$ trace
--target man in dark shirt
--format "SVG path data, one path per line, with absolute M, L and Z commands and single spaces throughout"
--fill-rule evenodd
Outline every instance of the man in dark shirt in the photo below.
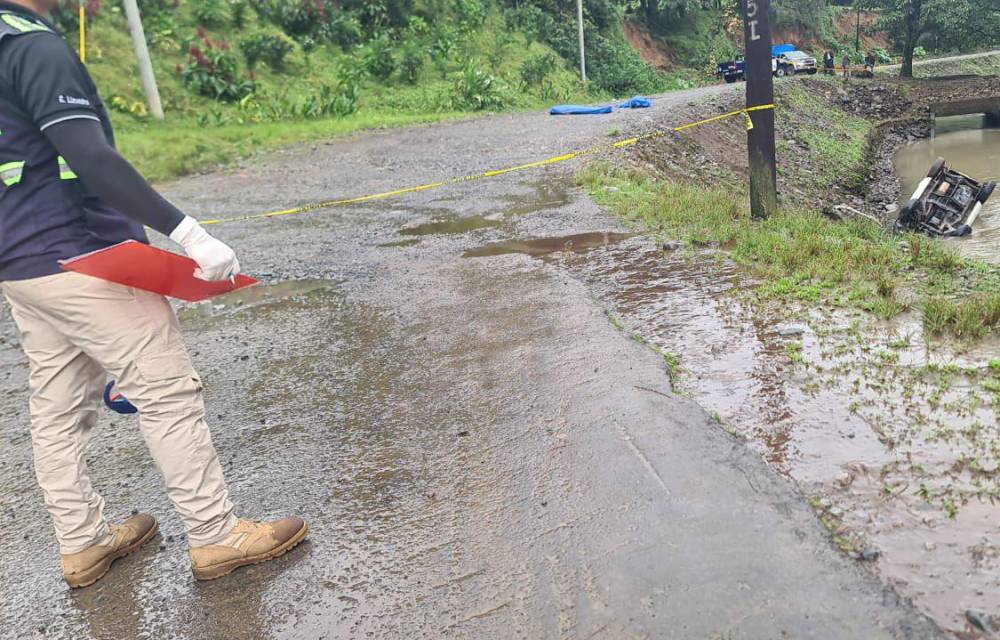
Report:
M 0 0 L 0 286 L 11 307 L 30 366 L 31 430 L 36 475 L 56 530 L 66 582 L 72 587 L 88 586 L 102 577 L 113 562 L 155 537 L 158 527 L 154 517 L 141 513 L 118 525 L 106 523 L 103 513 L 104 501 L 91 484 L 83 452 L 94 427 L 107 372 L 140 413 L 140 429 L 187 531 L 193 572 L 198 579 L 216 579 L 238 567 L 279 556 L 305 538 L 308 528 L 300 518 L 290 518 L 266 523 L 236 519 L 206 421 L 200 380 L 192 367 L 172 308 L 162 296 L 59 270 L 59 261 L 129 240 L 147 242 L 144 225 L 172 238 L 198 265 L 194 275 L 207 280 L 224 280 L 240 272 L 234 251 L 160 196 L 116 150 L 110 118 L 85 66 L 44 16 L 59 0 Z
M 875 56 L 873 52 L 869 52 L 866 56 L 864 60 L 865 72 L 868 77 L 873 77 L 876 64 L 876 60 Z

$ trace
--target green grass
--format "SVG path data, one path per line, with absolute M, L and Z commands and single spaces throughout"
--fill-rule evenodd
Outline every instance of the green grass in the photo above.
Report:
M 949 274 L 963 266 L 964 262 L 955 250 L 946 246 L 941 242 L 922 235 L 911 234 L 905 237 L 910 261 L 914 266 L 923 267 L 931 271 L 945 274 Z
M 798 84 L 787 83 L 781 88 L 776 113 L 776 126 L 783 131 L 788 131 L 801 143 L 808 147 L 812 161 L 812 167 L 804 167 L 797 165 L 781 166 L 780 170 L 793 180 L 818 183 L 821 188 L 827 188 L 839 183 L 854 191 L 861 191 L 865 182 L 868 139 L 873 127 L 868 120 L 831 107 L 824 97 Z M 814 126 L 821 121 L 824 126 Z M 809 173 L 804 173 L 804 169 L 809 169 Z
M 473 112 L 456 107 L 453 99 L 456 80 L 468 62 L 496 77 L 503 105 L 499 110 L 512 111 L 540 108 L 558 101 L 593 102 L 611 98 L 580 84 L 572 67 L 561 59 L 540 85 L 528 87 L 521 78 L 521 69 L 528 58 L 552 52 L 548 47 L 504 28 L 502 17 L 494 11 L 480 30 L 456 40 L 456 52 L 442 68 L 427 55 L 415 85 L 404 81 L 398 72 L 387 79 L 363 78 L 358 111 L 348 117 L 307 120 L 284 116 L 264 123 L 235 104 L 223 103 L 191 93 L 181 82 L 175 68 L 187 60 L 185 43 L 196 36 L 193 4 L 181 3 L 172 20 L 178 28 L 159 32 L 155 25 L 146 25 L 158 83 L 167 121 L 157 122 L 145 113 L 145 99 L 140 86 L 134 56 L 122 16 L 107 3 L 96 20 L 90 22 L 88 68 L 110 108 L 122 152 L 152 181 L 162 181 L 211 168 L 265 150 L 312 140 L 320 140 L 364 129 L 400 126 L 453 119 Z M 258 64 L 255 81 L 260 99 L 276 103 L 300 100 L 316 94 L 323 85 L 335 85 L 339 69 L 359 66 L 360 50 L 344 51 L 334 44 L 325 44 L 307 55 L 298 45 L 288 58 L 283 73 Z M 242 37 L 256 33 L 279 34 L 279 28 L 261 21 L 251 10 L 243 30 L 228 25 L 207 32 L 212 39 L 226 41 L 244 64 L 237 44 Z
M 682 370 L 679 358 L 674 353 L 663 350 L 659 350 L 663 358 L 668 371 L 668 375 L 672 384 L 676 385 L 680 374 Z
M 797 364 L 801 364 L 805 362 L 803 351 L 803 344 L 800 342 L 790 342 L 785 344 L 785 353 L 791 362 Z
M 1000 332 L 1000 293 L 981 293 L 958 299 L 935 295 L 927 297 L 923 302 L 922 311 L 925 328 L 932 334 L 952 333 L 961 337 L 978 338 L 991 333 Z
M 770 278 L 769 285 L 773 292 L 811 299 L 814 286 L 818 292 L 857 282 L 874 282 L 889 272 L 901 270 L 907 262 L 893 240 L 883 229 L 865 219 L 836 224 L 816 212 L 781 212 L 765 221 L 752 221 L 745 205 L 746 197 L 729 189 L 716 189 L 654 179 L 640 172 L 614 168 L 596 161 L 579 172 L 579 180 L 599 202 L 611 208 L 628 221 L 671 237 L 682 238 L 694 244 L 713 244 L 729 250 L 734 257 Z
M 124 155 L 150 180 L 156 182 L 194 173 L 218 165 L 226 164 L 261 151 L 309 141 L 323 140 L 365 129 L 396 127 L 435 122 L 469 116 L 461 113 L 385 114 L 362 112 L 343 118 L 249 124 L 231 124 L 202 128 L 190 119 L 133 126 L 118 134 L 118 145 Z
M 752 220 L 748 214 L 746 187 L 742 181 L 731 184 L 662 180 L 644 171 L 614 167 L 604 162 L 593 162 L 578 173 L 578 179 L 594 199 L 634 225 L 696 246 L 717 245 L 759 278 L 758 294 L 771 298 L 830 303 L 862 309 L 881 318 L 892 318 L 912 307 L 922 314 L 927 333 L 976 338 L 1000 331 L 1000 268 L 963 258 L 941 241 L 918 235 L 892 236 L 882 225 L 863 219 L 835 223 L 816 210 L 807 198 L 804 205 L 788 205 L 765 221 Z M 825 191 L 839 187 L 862 191 L 868 171 L 872 123 L 833 107 L 811 84 L 784 85 L 778 98 L 777 125 L 783 138 L 778 142 L 788 151 L 792 135 L 806 151 L 796 151 L 795 162 L 779 163 L 785 182 L 808 185 L 807 191 L 821 197 Z
M 655 181 L 641 172 L 616 169 L 603 162 L 595 162 L 584 167 L 578 174 L 578 181 L 590 191 L 598 201 L 611 206 L 627 220 L 643 227 L 654 229 L 670 236 L 682 237 L 696 244 L 728 244 L 734 239 L 739 227 L 738 221 L 742 216 L 741 206 L 729 190 L 694 187 L 684 183 Z M 616 191 L 604 187 L 616 187 Z
M 973 338 L 1000 331 L 1000 291 L 995 285 L 998 269 L 963 259 L 938 241 L 918 236 L 894 237 L 878 224 L 862 219 L 836 223 L 811 210 L 782 210 L 766 220 L 752 220 L 747 211 L 745 195 L 728 190 L 655 179 L 642 171 L 617 168 L 603 162 L 593 162 L 578 173 L 578 180 L 595 200 L 635 226 L 698 246 L 709 244 L 721 247 L 736 261 L 748 267 L 761 282 L 756 291 L 766 297 L 838 304 L 863 309 L 883 318 L 892 318 L 907 309 L 898 292 L 905 288 L 917 290 L 926 330 L 933 334 L 947 333 Z M 964 273 L 985 273 L 975 290 L 957 289 L 955 282 L 969 280 L 958 276 Z

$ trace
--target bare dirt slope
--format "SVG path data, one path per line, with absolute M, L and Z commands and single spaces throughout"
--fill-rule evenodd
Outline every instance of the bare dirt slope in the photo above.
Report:
M 626 38 L 630 46 L 639 53 L 646 62 L 659 70 L 668 71 L 675 69 L 678 65 L 668 46 L 661 40 L 652 34 L 646 26 L 626 19 L 623 26 Z

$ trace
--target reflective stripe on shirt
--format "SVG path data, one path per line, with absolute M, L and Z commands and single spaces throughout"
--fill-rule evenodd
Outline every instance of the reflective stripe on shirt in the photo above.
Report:
M 60 176 L 60 180 L 73 180 L 78 178 L 66 161 L 62 156 L 58 156 L 58 161 Z
M 21 181 L 23 174 L 23 170 L 26 163 L 23 161 L 0 164 L 0 179 L 6 187 L 11 187 L 17 184 Z

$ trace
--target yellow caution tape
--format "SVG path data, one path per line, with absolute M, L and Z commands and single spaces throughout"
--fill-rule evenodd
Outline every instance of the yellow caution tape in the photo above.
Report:
M 568 153 L 521 165 L 479 173 L 411 187 L 362 196 L 318 202 L 288 209 L 257 214 L 200 220 L 201 225 L 215 225 L 225 223 L 291 216 L 339 206 L 376 201 L 461 183 L 495 177 L 507 174 L 561 163 L 585 156 L 635 145 L 643 141 L 661 137 L 672 132 L 680 132 L 700 126 L 742 115 L 746 117 L 749 131 L 753 129 L 753 124 L 750 114 L 753 112 L 776 109 L 774 103 L 745 108 L 695 122 L 649 133 L 608 144 Z

